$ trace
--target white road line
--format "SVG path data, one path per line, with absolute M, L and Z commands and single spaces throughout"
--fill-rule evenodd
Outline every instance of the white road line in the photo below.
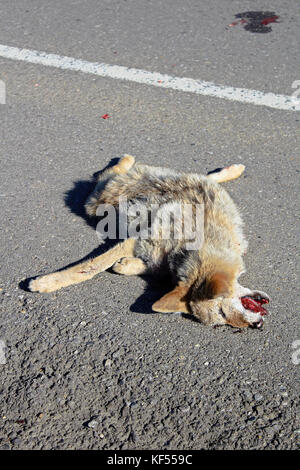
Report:
M 277 109 L 295 111 L 300 111 L 300 100 L 295 97 L 271 93 L 266 93 L 256 90 L 237 88 L 219 85 L 209 82 L 187 78 L 174 77 L 169 75 L 121 66 L 94 62 L 95 63 L 69 57 L 53 54 L 3 45 L 0 45 L 0 57 L 21 61 L 68 70 L 78 71 L 99 76 L 129 81 L 164 88 L 168 88 L 180 91 L 221 98 L 224 99 L 257 105 L 261 105 Z

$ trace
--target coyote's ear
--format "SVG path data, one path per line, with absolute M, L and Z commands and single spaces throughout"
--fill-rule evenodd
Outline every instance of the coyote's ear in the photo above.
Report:
M 152 305 L 152 310 L 156 312 L 165 313 L 170 313 L 180 311 L 178 312 L 188 313 L 187 304 L 185 298 L 188 291 L 188 286 L 183 284 L 179 284 L 175 289 L 165 295 L 160 299 Z
M 235 278 L 235 272 L 219 272 L 215 273 L 207 283 L 206 288 L 206 298 L 214 298 L 223 295 L 227 295 L 225 294 L 231 295 L 233 291 L 234 280 Z

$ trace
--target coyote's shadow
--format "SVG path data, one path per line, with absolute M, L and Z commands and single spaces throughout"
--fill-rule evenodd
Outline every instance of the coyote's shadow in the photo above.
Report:
M 94 173 L 91 180 L 78 180 L 73 183 L 73 188 L 67 191 L 64 196 L 64 200 L 66 205 L 72 213 L 84 219 L 87 224 L 92 227 L 95 228 L 99 219 L 96 217 L 91 217 L 87 215 L 84 206 L 88 196 L 92 193 L 95 188 L 97 181 L 97 177 L 107 169 L 113 166 L 118 162 L 119 158 L 113 158 L 106 167 L 99 171 Z

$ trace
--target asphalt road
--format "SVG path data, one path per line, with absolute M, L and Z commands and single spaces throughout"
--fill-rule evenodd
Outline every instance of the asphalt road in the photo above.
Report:
M 6 83 L 6 105 L 0 104 L 1 203 L 0 338 L 5 347 L 6 364 L 0 365 L 1 383 L 0 449 L 295 449 L 299 440 L 299 351 L 293 348 L 300 339 L 297 305 L 298 179 L 300 113 L 273 109 L 162 89 L 46 67 L 0 58 L 0 79 Z M 161 286 L 149 287 L 144 279 L 103 273 L 93 280 L 52 294 L 33 294 L 20 289 L 20 280 L 60 268 L 86 255 L 98 246 L 95 231 L 83 218 L 82 203 L 90 188 L 92 174 L 126 152 L 146 163 L 205 173 L 230 163 L 245 163 L 245 176 L 226 186 L 243 213 L 249 245 L 242 284 L 265 291 L 273 298 L 263 331 L 249 330 L 239 333 L 228 327 L 213 329 L 177 315 L 151 314 L 151 303 L 161 296 Z M 225 85 L 292 94 L 291 83 L 300 79 L 299 58 L 299 3 L 295 0 L 264 0 L 263 7 L 281 17 L 278 23 L 270 24 L 272 31 L 264 34 L 247 31 L 242 24 L 229 27 L 237 13 L 262 9 L 261 1 L 132 0 L 20 1 L 1 1 L 0 43 L 96 61 L 206 80 Z M 100 117 L 107 112 L 111 117 L 105 120 Z

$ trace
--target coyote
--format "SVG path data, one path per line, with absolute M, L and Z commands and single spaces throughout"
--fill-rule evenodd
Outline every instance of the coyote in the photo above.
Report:
M 161 214 L 176 201 L 182 204 L 203 205 L 203 242 L 198 249 L 187 249 L 185 239 L 172 237 L 165 239 L 157 237 L 139 238 L 126 238 L 105 253 L 66 269 L 32 279 L 28 286 L 31 292 L 51 292 L 90 279 L 99 273 L 110 268 L 118 274 L 131 275 L 149 274 L 155 276 L 165 275 L 173 282 L 173 289 L 153 304 L 153 311 L 162 313 L 181 312 L 191 314 L 206 325 L 227 325 L 240 328 L 250 326 L 261 329 L 267 311 L 263 305 L 270 301 L 266 293 L 256 290 L 251 290 L 240 285 L 237 278 L 245 271 L 242 257 L 246 250 L 247 244 L 242 231 L 242 220 L 236 206 L 228 194 L 219 184 L 239 177 L 244 171 L 244 165 L 232 165 L 207 175 L 189 174 L 173 170 L 136 163 L 133 156 L 125 155 L 117 164 L 103 171 L 98 177 L 95 189 L 86 202 L 85 208 L 88 216 L 96 216 L 98 208 L 102 205 L 118 208 L 120 197 L 125 198 L 132 204 L 141 203 L 149 207 L 153 204 L 159 205 Z

